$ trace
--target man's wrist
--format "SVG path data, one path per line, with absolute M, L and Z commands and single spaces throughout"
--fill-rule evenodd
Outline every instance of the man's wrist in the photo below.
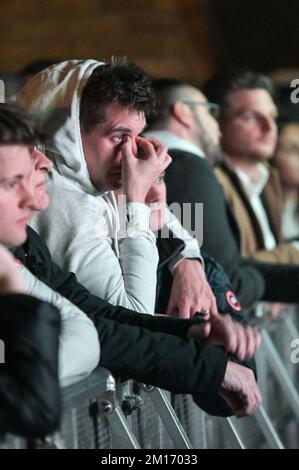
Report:
M 138 191 L 134 190 L 133 192 L 129 191 L 126 194 L 127 202 L 130 203 L 135 203 L 133 202 L 140 203 L 145 203 L 145 196 L 144 191 Z
M 180 259 L 173 268 L 173 273 L 174 275 L 184 271 L 187 265 L 188 266 L 190 263 L 191 262 L 199 262 L 200 265 L 203 271 L 203 263 L 201 259 L 197 258 L 182 258 L 184 259 Z

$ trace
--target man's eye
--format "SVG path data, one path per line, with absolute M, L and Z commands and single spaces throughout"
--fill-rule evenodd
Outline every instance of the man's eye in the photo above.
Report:
M 125 134 L 117 134 L 113 136 L 113 140 L 118 141 L 116 142 L 120 142 L 123 141 L 124 135 Z
M 12 181 L 8 181 L 2 184 L 2 186 L 4 189 L 9 190 L 13 189 L 18 185 L 19 181 L 17 180 L 10 180 Z
M 251 112 L 246 112 L 248 113 L 243 113 L 241 116 L 243 120 L 255 120 L 257 118 L 256 114 Z
M 159 185 L 160 184 L 164 182 L 164 174 L 163 176 L 159 176 L 156 181 Z

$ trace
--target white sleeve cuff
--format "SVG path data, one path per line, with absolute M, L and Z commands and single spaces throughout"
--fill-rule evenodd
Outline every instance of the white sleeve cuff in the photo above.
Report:
M 187 249 L 185 248 L 179 253 L 169 262 L 168 267 L 172 274 L 174 274 L 174 271 L 180 262 L 186 259 L 196 259 L 202 264 L 203 270 L 204 268 L 204 261 L 198 249 Z

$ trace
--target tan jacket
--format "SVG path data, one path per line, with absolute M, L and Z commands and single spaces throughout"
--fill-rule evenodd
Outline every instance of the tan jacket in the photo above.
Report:
M 214 170 L 216 175 L 223 188 L 226 199 L 236 219 L 238 225 L 240 236 L 240 248 L 242 256 L 255 258 L 265 262 L 282 263 L 299 264 L 299 251 L 294 248 L 290 243 L 283 243 L 281 236 L 282 191 L 278 174 L 276 170 L 268 165 L 267 167 L 270 173 L 269 179 L 262 193 L 263 201 L 269 220 L 270 226 L 277 243 L 276 249 L 266 251 L 262 230 L 248 199 L 241 182 L 234 170 L 227 162 L 224 162 Z

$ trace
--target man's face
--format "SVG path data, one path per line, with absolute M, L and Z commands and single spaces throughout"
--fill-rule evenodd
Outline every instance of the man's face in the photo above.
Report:
M 130 136 L 133 143 L 133 152 L 137 154 L 136 138 L 144 129 L 146 123 L 144 114 L 136 111 L 130 111 L 126 108 L 121 107 L 117 104 L 113 103 L 106 107 L 106 115 L 105 122 L 98 124 L 91 132 L 86 133 L 81 126 L 81 136 L 84 154 L 91 180 L 94 185 L 100 190 L 114 190 L 121 187 L 122 149 L 123 141 L 125 136 Z
M 222 143 L 224 151 L 232 158 L 236 158 L 251 161 L 262 161 L 271 157 L 274 151 L 277 139 L 277 128 L 275 120 L 277 116 L 277 109 L 270 95 L 266 90 L 260 89 L 245 89 L 232 93 L 229 98 L 230 105 L 221 120 L 220 125 L 222 136 Z
M 34 198 L 31 186 L 31 180 L 32 164 L 29 149 L 22 145 L 0 145 L 0 217 L 1 221 L 0 228 L 0 243 L 8 247 L 22 244 L 27 239 L 26 226 L 30 218 L 31 212 L 31 207 Z
M 32 204 L 32 210 L 33 214 L 40 211 L 44 209 L 48 206 L 49 202 L 49 198 L 46 189 L 46 174 L 52 170 L 52 163 L 46 156 L 43 152 L 36 147 L 35 147 L 30 151 L 32 164 L 31 185 L 34 196 L 34 200 Z

